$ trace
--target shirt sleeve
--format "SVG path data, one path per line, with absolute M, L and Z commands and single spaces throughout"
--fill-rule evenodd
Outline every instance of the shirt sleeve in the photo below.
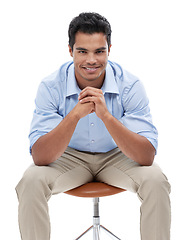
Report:
M 49 132 L 53 129 L 62 121 L 63 117 L 58 112 L 58 107 L 54 98 L 53 97 L 52 90 L 44 83 L 46 82 L 42 82 L 39 86 L 37 94 L 35 101 L 35 109 L 33 114 L 33 118 L 31 124 L 29 137 L 30 143 L 30 152 L 31 154 L 31 149 L 34 143 L 42 136 Z
M 158 142 L 158 133 L 156 128 L 153 124 L 152 119 L 151 113 L 150 115 L 149 101 L 146 94 L 145 90 L 141 82 L 138 79 L 133 85 L 129 90 L 130 91 L 125 91 L 122 97 L 124 111 L 124 115 L 123 116 L 120 120 L 120 122 L 130 130 L 145 137 L 149 140 L 156 150 L 157 152 Z

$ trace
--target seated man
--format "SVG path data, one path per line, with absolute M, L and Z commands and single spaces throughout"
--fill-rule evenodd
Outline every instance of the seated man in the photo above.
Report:
M 50 240 L 50 228 L 47 202 L 53 194 L 64 192 L 94 180 L 102 182 L 135 192 L 141 201 L 141 240 L 170 240 L 170 202 L 169 198 L 170 186 L 165 176 L 157 165 L 153 163 L 157 147 L 157 131 L 152 122 L 148 100 L 143 86 L 139 79 L 129 73 L 116 63 L 108 61 L 111 47 L 111 26 L 105 18 L 96 13 L 82 13 L 71 21 L 69 28 L 69 51 L 74 60 L 64 64 L 54 73 L 41 82 L 36 98 L 36 107 L 31 125 L 30 138 L 30 150 L 33 158 L 34 164 L 26 170 L 23 177 L 16 188 L 19 201 L 19 222 L 22 240 Z

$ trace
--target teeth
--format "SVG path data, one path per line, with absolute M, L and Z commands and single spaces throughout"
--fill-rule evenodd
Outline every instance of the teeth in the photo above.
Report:
M 88 70 L 95 70 L 97 68 L 85 68 Z

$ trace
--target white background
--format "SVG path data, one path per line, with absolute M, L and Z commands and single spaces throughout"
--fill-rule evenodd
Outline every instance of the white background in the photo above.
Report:
M 159 148 L 156 160 L 168 177 L 172 187 L 171 199 L 172 203 L 172 227 L 171 232 L 172 240 L 181 239 L 188 239 L 187 217 L 188 213 L 188 200 L 187 181 L 188 163 L 187 152 L 188 144 L 187 137 L 188 133 L 187 126 L 187 107 L 188 99 L 187 95 L 188 65 L 188 37 L 187 33 L 188 25 L 188 6 L 186 0 L 134 0 L 130 1 L 126 0 L 107 1 L 103 0 L 88 1 L 82 0 L 78 1 L 48 0 L 7 0 L 0 3 L 0 42 L 0 95 L 1 113 L 0 122 L 1 149 L 0 154 L 1 158 L 0 179 L 1 184 L 0 209 L 0 234 L 3 239 L 20 239 L 17 221 L 17 200 L 14 188 L 20 179 L 24 171 L 32 162 L 28 151 L 29 143 L 27 137 L 34 107 L 34 100 L 39 83 L 46 76 L 57 69 L 65 62 L 71 60 L 68 51 L 68 38 L 67 33 L 69 22 L 82 11 L 96 11 L 103 15 L 110 21 L 112 28 L 112 46 L 110 60 L 116 61 L 129 71 L 140 78 L 145 86 L 149 99 L 154 122 L 159 131 Z M 49 202 L 52 230 L 52 240 L 57 240 L 61 239 L 72 240 L 92 223 L 92 201 L 88 199 L 75 198 L 64 194 L 60 194 L 51 198 Z M 139 240 L 139 211 L 140 203 L 135 194 L 127 192 L 114 196 L 101 199 L 101 207 L 102 223 L 109 228 L 123 240 L 128 239 Z

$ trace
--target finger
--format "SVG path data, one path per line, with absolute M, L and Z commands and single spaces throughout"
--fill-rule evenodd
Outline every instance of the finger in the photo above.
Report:
M 97 92 L 102 92 L 102 90 L 94 87 L 88 87 L 84 88 L 81 92 L 82 93 L 89 90 Z
M 95 96 L 98 97 L 96 96 L 100 97 L 102 94 L 103 96 L 103 93 L 101 89 L 91 88 L 86 88 L 88 89 L 84 89 L 80 94 L 78 98 L 79 100 L 85 98 L 87 96 Z
M 79 100 L 81 104 L 82 103 L 94 102 L 95 97 L 91 96 L 89 96 L 84 98 L 83 98 Z
M 101 98 L 103 97 L 103 93 L 96 92 L 90 91 L 88 91 L 84 93 L 80 95 L 79 95 L 78 99 L 80 100 L 85 98 L 88 97 L 93 97 L 91 96 Z
M 84 103 L 93 102 L 95 104 L 99 104 L 104 103 L 104 99 L 102 97 L 98 97 L 97 95 L 97 97 L 93 96 L 89 96 L 84 98 L 80 100 L 79 99 L 80 103 Z

